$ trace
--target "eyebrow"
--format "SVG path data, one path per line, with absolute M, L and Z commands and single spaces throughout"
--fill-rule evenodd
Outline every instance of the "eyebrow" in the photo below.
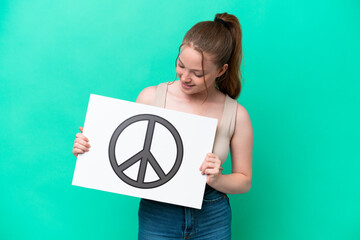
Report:
M 195 71 L 200 72 L 202 73 L 202 69 L 190 69 L 191 71 Z M 179 60 L 182 65 L 184 65 L 180 58 L 179 56 Z M 204 71 L 205 73 L 205 68 Z

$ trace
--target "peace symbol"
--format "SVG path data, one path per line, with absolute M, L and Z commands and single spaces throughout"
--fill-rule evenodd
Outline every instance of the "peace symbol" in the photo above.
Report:
M 181 165 L 183 156 L 183 144 L 180 136 L 177 130 L 170 122 L 163 118 L 156 115 L 148 114 L 140 114 L 129 118 L 119 125 L 114 132 L 110 140 L 109 147 L 109 157 L 112 168 L 119 178 L 128 184 L 134 187 L 146 189 L 153 188 L 163 185 L 175 176 Z M 124 129 L 130 125 L 139 121 L 148 121 L 147 129 L 143 149 L 119 165 L 118 165 L 115 154 L 115 149 L 117 140 Z M 154 131 L 155 123 L 158 123 L 164 126 L 172 135 L 175 141 L 177 150 L 176 159 L 174 164 L 170 171 L 166 174 L 154 157 L 150 150 Z M 124 174 L 124 171 L 130 167 L 139 161 L 140 161 L 140 165 L 136 181 Z M 149 182 L 144 181 L 146 173 L 147 162 L 149 163 L 159 177 L 159 179 L 155 181 Z

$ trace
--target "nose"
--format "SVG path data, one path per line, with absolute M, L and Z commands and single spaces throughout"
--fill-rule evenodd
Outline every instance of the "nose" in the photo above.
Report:
M 185 70 L 181 73 L 180 78 L 181 80 L 188 83 L 188 82 L 192 81 L 191 80 L 190 76 L 189 71 Z

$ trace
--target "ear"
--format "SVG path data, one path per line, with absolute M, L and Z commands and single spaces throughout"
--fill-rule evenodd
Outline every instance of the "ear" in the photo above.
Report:
M 225 73 L 226 72 L 228 68 L 228 64 L 224 64 L 220 69 L 218 74 L 217 77 L 219 77 Z

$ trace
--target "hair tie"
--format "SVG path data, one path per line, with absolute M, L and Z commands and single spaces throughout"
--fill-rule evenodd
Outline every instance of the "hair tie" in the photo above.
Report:
M 215 20 L 213 21 L 218 22 L 222 24 L 229 30 L 230 30 L 230 28 L 229 24 L 220 18 L 216 17 L 215 16 Z

